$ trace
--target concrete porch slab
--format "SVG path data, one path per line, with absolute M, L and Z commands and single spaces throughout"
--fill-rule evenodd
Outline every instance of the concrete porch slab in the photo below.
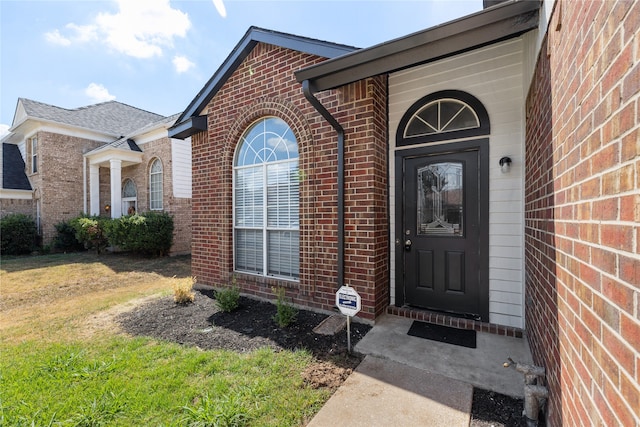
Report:
M 406 335 L 413 320 L 391 315 L 384 315 L 376 321 L 375 325 L 355 347 L 355 351 L 399 363 L 470 384 L 476 387 L 497 392 L 514 397 L 522 398 L 524 390 L 524 377 L 514 370 L 504 368 L 503 363 L 510 357 L 517 362 L 532 363 L 532 358 L 526 339 L 509 337 L 486 333 L 477 332 L 477 348 L 473 349 Z

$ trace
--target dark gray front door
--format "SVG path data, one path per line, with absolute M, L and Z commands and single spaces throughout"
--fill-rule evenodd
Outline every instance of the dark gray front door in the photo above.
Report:
M 488 317 L 488 287 L 481 276 L 486 273 L 485 258 L 481 252 L 488 250 L 485 239 L 487 224 L 481 208 L 484 197 L 481 183 L 487 178 L 482 176 L 480 149 L 471 149 L 462 151 L 424 153 L 400 158 L 403 187 L 403 207 L 400 251 L 403 265 L 404 303 L 409 305 L 481 318 Z

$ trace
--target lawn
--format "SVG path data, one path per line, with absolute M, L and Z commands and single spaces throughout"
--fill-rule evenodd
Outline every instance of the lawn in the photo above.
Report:
M 172 294 L 172 280 L 190 276 L 190 259 L 186 257 L 147 259 L 108 254 L 99 255 L 84 253 L 2 259 L 0 269 L 0 425 L 26 425 L 97 426 L 101 425 L 212 426 L 261 425 L 286 426 L 304 425 L 328 398 L 331 391 L 307 387 L 301 373 L 314 362 L 309 353 L 263 349 L 241 355 L 228 351 L 207 351 L 148 338 L 133 338 L 119 331 L 113 315 L 143 298 Z

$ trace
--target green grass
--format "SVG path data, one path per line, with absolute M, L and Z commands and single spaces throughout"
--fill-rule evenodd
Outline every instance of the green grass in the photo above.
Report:
M 69 426 L 122 426 L 145 425 L 242 426 L 247 425 L 297 426 L 312 415 L 328 397 L 327 392 L 304 387 L 300 371 L 313 362 L 311 356 L 303 352 L 275 352 L 266 348 L 243 356 L 227 351 L 203 351 L 148 339 L 114 337 L 100 342 L 65 344 L 44 344 L 27 342 L 4 349 L 0 369 L 0 424 L 8 426 L 54 425 Z
M 170 293 L 171 276 L 189 277 L 188 259 L 164 259 L 164 264 L 121 257 L 101 259 L 93 255 L 83 254 L 68 258 L 58 255 L 7 260 L 3 259 L 0 274 L 3 289 L 12 290 L 6 296 L 0 293 L 0 303 L 10 310 L 10 317 L 5 310 L 1 323 L 0 372 L 0 426 L 303 426 L 329 397 L 330 391 L 312 389 L 304 385 L 301 372 L 315 361 L 308 353 L 264 349 L 246 354 L 223 351 L 207 351 L 152 339 L 128 337 L 111 328 L 100 333 L 86 334 L 86 320 L 131 299 L 155 293 Z M 24 294 L 17 279 L 22 280 L 28 272 L 34 273 L 24 285 Z M 52 325 L 65 325 L 63 330 L 54 329 Z

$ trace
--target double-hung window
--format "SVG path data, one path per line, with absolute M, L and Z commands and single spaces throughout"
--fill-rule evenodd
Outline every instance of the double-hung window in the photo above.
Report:
M 31 173 L 37 173 L 38 171 L 38 144 L 37 137 L 33 136 L 30 140 L 31 150 Z
M 255 274 L 293 279 L 299 279 L 299 182 L 297 141 L 290 128 L 283 120 L 273 117 L 266 117 L 255 123 L 246 131 L 238 145 L 234 165 L 234 257 L 236 270 Z

